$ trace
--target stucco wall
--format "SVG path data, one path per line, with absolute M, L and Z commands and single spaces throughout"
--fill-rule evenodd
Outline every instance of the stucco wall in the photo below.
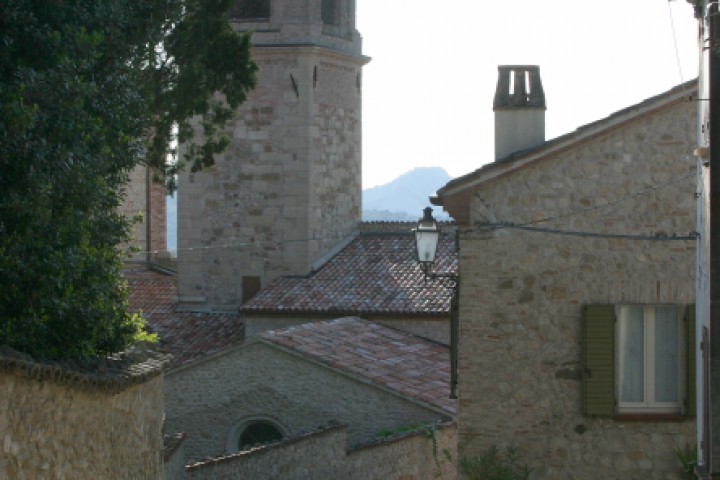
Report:
M 680 421 L 623 421 L 587 417 L 581 413 L 580 330 L 581 306 L 590 303 L 658 303 L 689 304 L 694 302 L 695 241 L 653 241 L 583 235 L 567 236 L 545 232 L 484 228 L 476 222 L 510 222 L 549 229 L 612 234 L 685 235 L 695 230 L 695 162 L 691 155 L 695 142 L 695 104 L 679 103 L 644 118 L 476 188 L 472 195 L 471 225 L 461 229 L 460 260 L 461 275 L 459 429 L 464 440 L 472 439 L 471 450 L 480 451 L 491 445 L 514 444 L 535 470 L 532 479 L 585 478 L 661 479 L 679 478 L 679 466 L 672 449 L 695 441 L 695 419 Z
M 27 377 L 11 371 L 0 371 L 0 439 L 2 446 L 0 457 L 0 477 L 11 479 L 127 479 L 131 478 L 156 479 L 162 476 L 162 376 L 156 376 L 148 381 L 128 388 L 115 394 Z
M 263 343 L 254 342 L 226 353 L 167 374 L 165 385 L 166 430 L 186 432 L 185 451 L 189 461 L 220 455 L 227 452 L 226 444 L 231 431 L 245 420 L 259 418 L 270 420 L 291 436 L 314 429 L 331 421 L 341 422 L 348 425 L 347 437 L 349 446 L 373 439 L 380 430 L 436 421 L 441 414 L 362 382 Z
M 446 453 L 455 459 L 456 430 L 454 424 L 438 428 L 434 433 L 436 453 L 433 452 L 433 440 L 424 432 L 408 435 L 369 445 L 346 452 L 345 427 L 333 427 L 274 445 L 263 447 L 224 458 L 191 466 L 187 471 L 187 479 L 229 479 L 234 478 L 295 479 L 320 478 L 336 479 L 441 480 L 451 480 L 456 478 L 453 462 L 448 460 Z

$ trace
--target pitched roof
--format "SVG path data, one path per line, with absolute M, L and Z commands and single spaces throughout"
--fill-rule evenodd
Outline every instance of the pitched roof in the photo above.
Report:
M 691 101 L 697 92 L 697 79 L 679 85 L 667 91 L 615 112 L 606 117 L 579 127 L 576 130 L 547 141 L 536 147 L 513 153 L 506 157 L 486 164 L 474 171 L 450 181 L 437 191 L 437 197 L 431 199 L 433 204 L 444 206 L 446 211 L 450 209 L 454 219 L 461 224 L 468 220 L 469 195 L 468 190 L 485 182 L 509 173 L 524 166 L 605 134 L 612 130 L 623 127 L 629 122 L 636 120 L 659 110 L 684 101 Z
M 346 372 L 415 400 L 441 409 L 449 414 L 456 413 L 456 401 L 449 398 L 450 388 L 450 374 L 449 351 L 447 346 L 401 331 L 355 317 L 346 317 L 328 321 L 309 323 L 281 330 L 260 333 L 260 339 L 310 358 L 334 369 Z
M 247 314 L 256 313 L 319 313 L 339 315 L 386 315 L 449 316 L 451 291 L 439 282 L 425 282 L 422 272 L 415 258 L 415 244 L 411 229 L 415 224 L 407 222 L 404 226 L 405 233 L 379 232 L 364 232 L 315 272 L 306 277 L 283 277 L 266 286 L 252 299 L 241 307 L 241 311 Z M 458 269 L 453 232 L 446 232 L 441 237 L 435 271 L 455 273 Z
M 236 313 L 202 313 L 178 311 L 176 307 L 177 299 L 177 289 L 174 276 L 140 267 L 125 270 L 124 274 L 129 286 L 129 297 L 130 309 L 132 313 L 142 310 L 143 317 L 147 320 L 148 329 L 160 336 L 161 346 L 173 355 L 173 367 L 177 367 L 194 361 L 219 351 L 226 347 L 241 343 L 244 339 L 244 324 L 240 315 Z

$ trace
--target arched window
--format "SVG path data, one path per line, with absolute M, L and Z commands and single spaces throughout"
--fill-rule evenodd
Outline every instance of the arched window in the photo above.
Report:
M 283 436 L 282 432 L 272 424 L 266 421 L 258 421 L 249 424 L 241 433 L 238 442 L 238 450 L 245 450 L 255 445 L 271 443 L 281 440 Z
M 256 445 L 271 443 L 281 440 L 287 436 L 289 431 L 275 419 L 264 416 L 251 416 L 243 419 L 233 426 L 229 432 L 226 445 L 226 451 L 231 453 L 248 449 Z
M 270 16 L 270 0 L 236 0 L 235 4 L 229 10 L 228 14 L 231 19 L 249 20 L 256 19 L 268 19 Z

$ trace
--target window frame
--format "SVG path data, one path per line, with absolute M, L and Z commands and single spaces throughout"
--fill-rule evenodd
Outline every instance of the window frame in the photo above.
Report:
M 685 391 L 686 359 L 685 346 L 686 342 L 684 325 L 683 306 L 675 304 L 621 304 L 616 306 L 616 347 L 615 354 L 616 390 L 615 394 L 616 402 L 616 409 L 618 414 L 683 414 L 684 399 L 688 396 Z M 677 371 L 675 382 L 677 401 L 673 402 L 663 402 L 655 401 L 656 364 L 655 360 L 656 336 L 656 310 L 661 307 L 670 307 L 675 309 L 676 330 L 675 334 Z M 625 370 L 622 366 L 624 359 L 624 332 L 623 324 L 627 319 L 627 311 L 633 307 L 639 307 L 643 309 L 643 400 L 639 402 L 622 401 L 621 392 L 623 384 Z
M 685 341 L 680 354 L 680 370 L 685 378 L 680 385 L 680 409 L 675 408 L 673 412 L 661 412 L 644 409 L 638 412 L 618 412 L 617 391 L 618 376 L 617 369 L 617 304 L 586 304 L 581 307 L 580 324 L 580 397 L 582 413 L 590 417 L 613 418 L 617 420 L 674 421 L 696 416 L 696 337 L 695 304 L 656 304 L 677 306 L 681 314 L 679 318 Z

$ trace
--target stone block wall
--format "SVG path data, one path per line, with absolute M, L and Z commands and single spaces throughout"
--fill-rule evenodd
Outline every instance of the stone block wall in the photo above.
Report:
M 258 87 L 240 108 L 227 130 L 232 142 L 227 151 L 218 157 L 214 166 L 198 173 L 185 173 L 180 176 L 178 243 L 178 285 L 180 301 L 189 308 L 235 310 L 242 301 L 243 277 L 259 278 L 263 285 L 280 275 L 303 275 L 309 272 L 313 263 L 356 231 L 360 216 L 361 190 L 360 158 L 361 132 L 360 92 L 357 81 L 362 61 L 310 46 L 277 46 L 253 49 L 253 58 L 259 66 Z
M 263 419 L 271 421 L 287 436 L 293 436 L 332 421 L 347 423 L 347 441 L 350 446 L 373 439 L 382 430 L 436 421 L 444 415 L 380 388 L 312 361 L 260 341 L 256 341 L 203 361 L 168 372 L 165 381 L 166 430 L 186 432 L 185 451 L 189 461 L 235 452 L 235 444 L 229 449 L 228 440 L 241 424 L 252 419 Z
M 124 190 L 124 200 L 120 210 L 129 221 L 138 215 L 142 215 L 142 221 L 134 223 L 132 228 L 133 238 L 129 245 L 121 247 L 126 250 L 131 246 L 140 251 L 129 258 L 136 261 L 144 261 L 148 259 L 147 251 L 165 252 L 167 248 L 167 230 L 165 186 L 151 182 L 148 190 L 147 168 L 143 166 L 138 166 L 129 173 L 129 180 Z M 148 240 L 148 218 L 150 222 L 150 237 Z M 149 192 L 150 211 L 148 216 L 148 194 Z
M 11 479 L 125 479 L 132 478 L 157 479 L 162 477 L 162 375 L 154 375 L 124 388 L 113 388 L 115 381 L 105 382 L 101 375 L 87 375 L 62 369 L 57 366 L 5 359 L 0 354 L 0 440 L 2 444 L 0 456 L 0 477 Z
M 558 235 L 551 230 L 667 237 L 686 235 L 695 230 L 695 163 L 692 153 L 695 142 L 695 104 L 677 102 L 556 154 L 527 165 L 514 172 L 485 183 L 473 191 L 470 226 L 461 229 L 460 251 L 461 287 L 460 314 L 459 430 L 462 442 L 470 442 L 471 451 L 480 452 L 492 445 L 515 445 L 535 471 L 532 479 L 594 479 L 601 478 L 656 479 L 682 478 L 673 449 L 695 441 L 695 419 L 687 418 L 626 420 L 588 417 L 581 412 L 581 357 L 580 324 L 581 306 L 593 303 L 645 303 L 694 304 L 695 241 L 654 241 L 594 235 Z M 547 232 L 484 227 L 483 223 L 509 222 L 544 228 Z
M 402 480 L 452 480 L 456 478 L 454 462 L 456 450 L 456 434 L 455 425 L 440 425 L 431 437 L 423 431 L 376 442 L 346 451 L 346 431 L 344 426 L 329 427 L 279 443 L 188 466 L 186 470 L 186 479 L 220 479 L 243 478 L 286 479 L 324 478 L 356 480 L 375 479 Z

